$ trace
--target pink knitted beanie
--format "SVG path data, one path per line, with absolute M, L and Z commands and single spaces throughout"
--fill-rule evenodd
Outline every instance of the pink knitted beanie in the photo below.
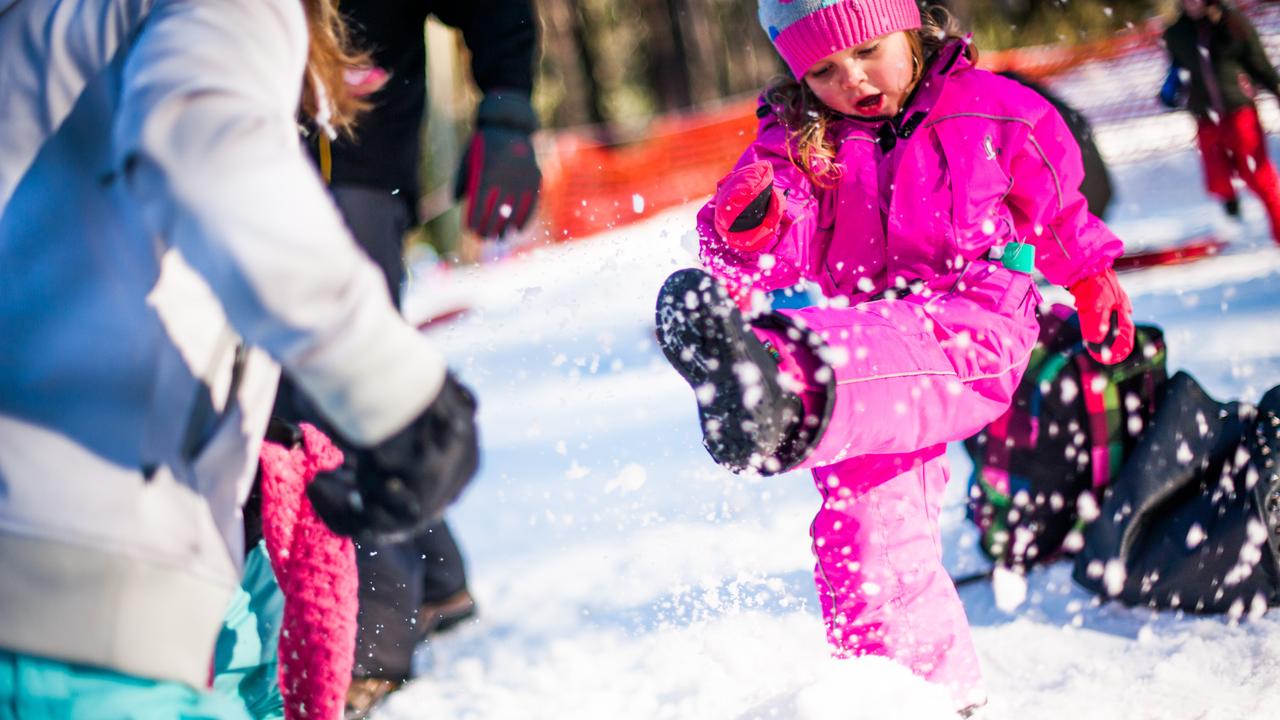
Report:
M 759 21 L 797 80 L 817 61 L 833 53 L 897 31 L 921 27 L 920 10 L 915 0 L 760 0 L 758 8 Z
M 358 577 L 352 540 L 333 534 L 317 516 L 304 490 L 318 472 L 335 469 L 342 464 L 343 454 L 315 427 L 302 423 L 303 444 L 292 449 L 264 441 L 260 456 L 262 471 L 263 532 L 270 560 L 285 599 L 279 649 L 279 681 L 287 720 L 333 720 L 342 716 L 354 660 L 357 614 Z

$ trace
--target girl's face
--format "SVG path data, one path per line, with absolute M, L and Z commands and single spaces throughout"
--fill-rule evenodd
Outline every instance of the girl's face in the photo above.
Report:
M 905 31 L 900 31 L 836 52 L 814 63 L 805 73 L 803 79 L 813 93 L 829 108 L 839 113 L 862 118 L 887 118 L 895 116 L 901 109 L 914 84 L 912 50 Z

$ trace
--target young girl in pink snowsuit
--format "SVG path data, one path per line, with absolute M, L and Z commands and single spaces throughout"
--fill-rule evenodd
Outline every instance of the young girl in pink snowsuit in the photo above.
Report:
M 1048 280 L 1072 290 L 1091 351 L 1105 361 L 1120 361 L 1132 348 L 1131 308 L 1111 268 L 1123 245 L 1085 206 L 1079 150 L 1060 115 L 1033 90 L 975 67 L 976 51 L 965 40 L 943 31 L 932 13 L 923 18 L 914 0 L 760 0 L 760 20 L 796 79 L 772 86 L 760 99 L 758 135 L 698 217 L 702 259 L 710 273 L 685 269 L 669 277 L 657 301 L 658 335 L 666 357 L 696 390 L 706 448 L 719 463 L 739 472 L 775 473 L 810 468 L 824 501 L 811 526 L 816 581 L 830 641 L 837 656 L 880 655 L 894 658 L 928 680 L 947 686 L 962 711 L 986 700 L 963 606 L 942 564 L 938 518 L 948 473 L 944 445 L 972 435 L 1007 410 L 1037 336 L 1038 293 L 1030 273 L 1031 259 Z M 807 282 L 820 285 L 824 298 L 818 306 L 759 315 L 747 322 L 739 308 L 759 307 L 762 294 Z

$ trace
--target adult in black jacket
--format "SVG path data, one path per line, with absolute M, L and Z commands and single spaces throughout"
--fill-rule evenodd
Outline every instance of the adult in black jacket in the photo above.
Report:
M 461 31 L 470 53 L 472 77 L 483 94 L 477 113 L 476 130 L 468 146 L 458 178 L 458 196 L 465 201 L 464 223 L 482 237 L 495 238 L 526 225 L 535 204 L 540 177 L 529 138 L 537 123 L 530 101 L 537 34 L 530 0 L 470 0 L 466 2 L 436 2 L 420 0 L 343 0 L 339 9 L 347 19 L 354 45 L 369 52 L 375 67 L 365 76 L 386 79 L 368 98 L 373 108 L 360 119 L 354 138 L 317 136 L 312 151 L 354 236 L 385 273 L 388 288 L 398 303 L 403 276 L 403 236 L 418 219 L 420 130 L 427 99 L 424 24 L 430 15 Z M 357 559 L 360 575 L 360 617 L 355 674 L 348 696 L 347 717 L 362 718 L 409 677 L 413 649 L 426 633 L 447 627 L 474 613 L 460 550 L 443 518 L 419 535 L 394 544 L 357 537 Z M 285 387 L 276 413 L 290 419 L 309 419 L 303 400 Z
M 1280 181 L 1266 151 L 1266 137 L 1259 122 L 1253 97 L 1256 88 L 1260 86 L 1280 98 L 1280 76 L 1268 60 L 1255 29 L 1246 17 L 1223 0 L 1182 0 L 1183 12 L 1163 35 L 1174 66 L 1188 72 L 1190 78 L 1186 105 L 1196 118 L 1198 144 L 1203 160 L 1207 190 L 1225 204 L 1228 214 L 1238 214 L 1238 200 L 1232 182 L 1232 175 L 1240 177 L 1262 200 L 1270 218 L 1274 237 L 1280 242 Z
M 331 145 L 328 163 L 322 151 L 319 158 L 334 188 L 360 187 L 393 193 L 416 219 L 421 124 L 426 102 L 426 55 L 423 24 L 430 15 L 461 31 L 471 57 L 472 77 L 483 95 L 476 118 L 477 130 L 470 143 L 459 180 L 459 195 L 467 200 L 466 224 L 483 237 L 499 237 L 512 228 L 522 227 L 531 215 L 540 177 L 528 138 L 538 123 L 529 102 L 537 37 L 530 0 L 471 0 L 467 2 L 438 2 L 430 0 L 343 0 L 340 8 L 348 22 L 355 46 L 368 50 L 376 67 L 389 75 L 384 85 L 368 97 L 374 109 L 361 118 L 355 138 L 337 138 Z M 397 247 L 392 265 L 400 265 Z

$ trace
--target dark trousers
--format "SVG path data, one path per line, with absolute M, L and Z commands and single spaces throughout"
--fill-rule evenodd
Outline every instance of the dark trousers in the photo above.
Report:
M 397 543 L 379 543 L 366 539 L 357 541 L 357 562 L 360 578 L 359 602 L 360 608 L 355 675 L 407 680 L 414 646 L 422 639 L 418 610 L 425 603 L 437 602 L 466 588 L 465 568 L 461 553 L 447 525 L 441 519 L 419 536 Z M 355 239 L 384 274 L 389 291 L 396 304 L 400 306 L 400 290 L 404 277 L 403 240 L 411 221 L 404 199 L 384 190 L 355 186 L 332 186 L 331 193 Z M 278 395 L 274 414 L 290 421 L 317 423 L 319 416 L 295 385 L 284 377 Z
M 466 587 L 465 568 L 458 547 L 447 525 L 442 520 L 429 527 L 425 533 L 400 543 L 381 543 L 365 540 L 357 541 L 357 563 L 360 575 L 358 635 L 354 673 L 357 677 L 373 677 L 401 680 L 409 679 L 414 648 L 423 638 L 425 624 L 419 616 L 422 604 L 442 601 Z

